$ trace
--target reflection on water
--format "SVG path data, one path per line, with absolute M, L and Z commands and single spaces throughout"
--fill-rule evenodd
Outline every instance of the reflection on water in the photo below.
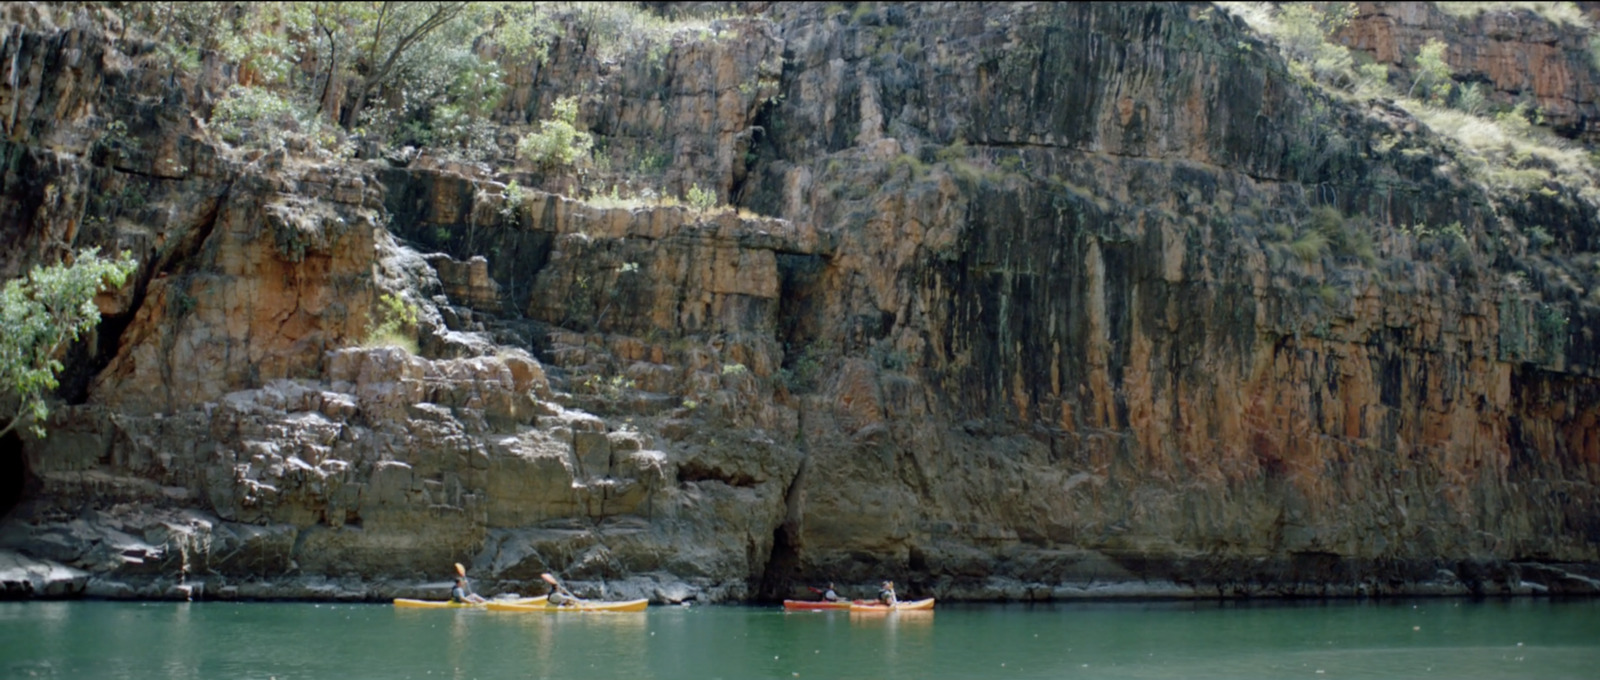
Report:
M 585 669 L 610 669 L 630 677 L 642 677 L 647 666 L 644 640 L 648 637 L 647 613 L 558 611 L 554 612 L 491 612 L 483 624 L 505 627 L 520 639 L 529 661 L 525 668 L 534 677 L 591 677 L 594 673 Z
M 1600 601 L 1558 602 L 1531 600 L 1220 604 L 1215 603 L 1087 604 L 988 606 L 941 604 L 937 612 L 785 612 L 777 607 L 653 607 L 645 613 L 506 613 L 477 610 L 407 610 L 387 606 L 274 603 L 135 603 L 79 602 L 0 603 L 0 678 L 210 679 L 411 678 L 709 679 L 780 678 L 1346 678 L 1592 678 L 1600 652 Z
M 928 655 L 935 612 L 930 610 L 904 611 L 858 611 L 838 612 L 847 615 L 851 627 L 857 634 L 882 636 L 882 661 L 892 666 L 901 665 L 902 658 L 912 659 Z

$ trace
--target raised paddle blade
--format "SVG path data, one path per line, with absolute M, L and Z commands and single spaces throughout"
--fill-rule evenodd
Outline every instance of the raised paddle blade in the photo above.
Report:
M 465 576 L 466 570 L 464 566 L 460 563 L 455 563 L 454 565 L 457 572 L 459 576 Z
M 541 574 L 541 578 L 548 583 L 552 585 L 559 586 L 559 583 L 552 574 L 548 573 Z

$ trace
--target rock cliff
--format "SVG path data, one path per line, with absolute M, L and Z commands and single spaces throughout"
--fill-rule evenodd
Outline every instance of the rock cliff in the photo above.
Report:
M 606 141 L 593 180 L 681 194 L 709 186 L 726 208 L 579 201 L 576 178 L 498 162 L 456 163 L 427 152 L 339 161 L 307 148 L 245 153 L 213 139 L 204 117 L 232 73 L 214 54 L 195 73 L 161 69 L 148 43 L 113 32 L 86 12 L 66 20 L 25 4 L 9 8 L 0 57 L 5 131 L 0 270 L 8 278 L 90 243 L 132 251 L 143 263 L 132 284 L 99 300 L 107 321 L 72 354 L 48 438 L 0 441 L 0 470 L 24 478 L 0 526 L 5 591 L 55 595 L 358 598 L 441 593 L 451 562 L 465 562 L 482 592 L 537 590 L 540 572 L 558 572 L 581 594 L 706 602 L 802 595 L 806 583 L 830 580 L 862 590 L 891 577 L 907 592 L 954 599 L 1594 592 L 1600 572 L 1600 298 L 1600 220 L 1594 195 L 1556 186 L 1508 197 L 1464 176 L 1451 145 L 1392 102 L 1333 97 L 1293 77 L 1274 47 L 1225 14 L 1181 4 L 746 3 L 708 34 L 685 36 L 661 57 L 602 58 L 583 40 L 558 42 L 542 66 L 506 75 L 511 93 L 492 115 L 508 127 L 538 120 L 583 82 L 579 124 Z M 1594 76 L 1532 73 L 1446 31 L 1502 91 L 1531 86 L 1557 126 L 1588 136 Z M 1415 51 L 1382 17 L 1411 16 L 1398 4 L 1367 3 L 1348 35 L 1382 60 Z M 417 352 L 362 342 L 389 299 L 413 307 Z M 1505 40 L 1571 47 L 1578 38 L 1524 16 Z M 706 12 L 694 3 L 653 3 L 661 14 Z M 1549 230 L 1550 244 L 1531 245 L 1530 226 Z

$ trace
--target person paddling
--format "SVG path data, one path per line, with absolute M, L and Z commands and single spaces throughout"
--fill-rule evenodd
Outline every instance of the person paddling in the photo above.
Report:
M 879 601 L 886 606 L 893 606 L 898 602 L 894 589 L 893 581 L 883 581 L 878 597 Z
M 551 586 L 551 591 L 548 598 L 548 602 L 552 605 L 559 606 L 575 606 L 582 600 L 573 594 L 557 581 L 554 576 L 548 573 L 545 573 L 540 576 L 544 580 Z
M 471 588 L 465 575 L 465 568 L 459 563 L 455 563 L 457 574 L 455 585 L 451 590 L 450 600 L 455 603 L 468 604 L 480 604 L 485 603 L 486 599 L 472 592 Z
M 840 598 L 835 589 L 834 583 L 830 581 L 826 589 L 822 594 L 823 600 L 830 602 L 836 602 L 840 600 Z

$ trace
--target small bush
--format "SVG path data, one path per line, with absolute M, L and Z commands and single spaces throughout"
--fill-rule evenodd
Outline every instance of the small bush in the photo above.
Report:
M 504 201 L 500 210 L 500 214 L 503 220 L 509 223 L 515 222 L 524 200 L 524 190 L 513 178 L 507 185 L 504 191 Z
M 286 131 L 298 128 L 296 107 L 289 101 L 266 89 L 235 85 L 214 107 L 210 123 L 220 137 L 231 144 L 271 149 L 281 145 Z
M 378 323 L 370 325 L 366 338 L 362 343 L 362 347 L 380 347 L 389 346 L 398 347 L 412 354 L 416 354 L 418 350 L 415 334 L 418 317 L 418 311 L 416 307 L 397 294 L 382 294 L 379 299 Z
M 686 197 L 686 201 L 693 210 L 703 213 L 713 209 L 717 206 L 717 193 L 713 190 L 702 190 L 697 183 L 692 185 Z
M 587 132 L 578 130 L 575 126 L 577 111 L 576 99 L 564 96 L 552 104 L 552 118 L 540 121 L 540 131 L 523 136 L 516 145 L 518 155 L 547 170 L 570 166 L 588 155 L 593 143 L 593 137 Z

